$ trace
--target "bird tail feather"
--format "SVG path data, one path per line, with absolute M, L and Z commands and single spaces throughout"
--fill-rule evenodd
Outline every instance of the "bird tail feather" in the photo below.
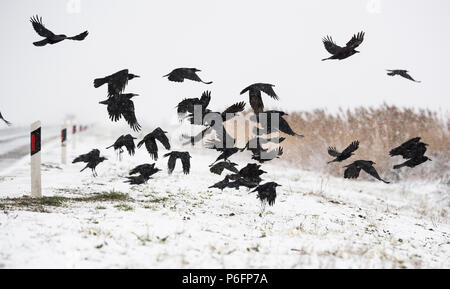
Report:
M 44 46 L 49 43 L 47 39 L 43 39 L 43 40 L 35 42 L 33 42 L 33 46 L 34 45 L 39 47 Z
M 107 82 L 106 78 L 98 78 L 94 80 L 94 87 L 97 88 L 101 86 Z

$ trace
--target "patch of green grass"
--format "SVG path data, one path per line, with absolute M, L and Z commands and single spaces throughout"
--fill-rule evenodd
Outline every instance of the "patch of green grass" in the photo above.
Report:
M 106 191 L 99 193 L 97 193 L 85 198 L 77 198 L 77 200 L 82 201 L 89 201 L 93 202 L 98 201 L 123 201 L 128 200 L 130 199 L 127 193 L 117 192 L 113 190 L 112 191 L 106 192 Z
M 131 206 L 125 203 L 120 203 L 122 204 L 115 205 L 114 207 L 120 210 L 127 211 L 131 211 L 135 209 Z
M 99 210 L 103 210 L 107 208 L 103 206 L 102 206 L 97 206 L 96 209 Z
M 151 200 L 150 200 L 147 202 L 154 203 L 159 203 L 167 201 L 169 198 L 165 197 L 161 197 L 163 198 L 155 198 Z

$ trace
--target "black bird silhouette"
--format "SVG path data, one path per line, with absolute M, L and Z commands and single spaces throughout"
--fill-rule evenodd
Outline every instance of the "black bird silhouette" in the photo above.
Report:
M 195 117 L 194 113 L 190 113 L 187 117 L 191 124 L 208 126 L 212 126 L 217 125 L 219 126 L 223 124 L 223 122 L 230 120 L 235 117 L 237 113 L 244 111 L 246 103 L 244 102 L 239 102 L 227 107 L 223 112 L 214 112 L 210 110 L 205 108 L 202 112 L 201 118 L 199 116 L 198 120 Z M 216 123 L 217 120 L 220 123 Z M 201 120 L 201 122 L 197 121 Z
M 259 136 L 265 134 L 269 134 L 280 131 L 294 137 L 303 138 L 304 136 L 296 133 L 292 129 L 287 121 L 282 117 L 289 114 L 281 111 L 271 110 L 270 111 L 266 111 L 250 117 L 250 121 L 255 121 L 261 125 L 262 128 L 254 127 L 254 133 Z M 274 125 L 272 123 L 272 118 L 275 118 Z M 278 126 L 276 125 L 278 121 Z
M 194 107 L 197 105 L 201 106 L 201 111 L 204 112 L 209 104 L 211 99 L 211 92 L 209 91 L 204 91 L 201 96 L 200 98 L 186 98 L 181 101 L 177 106 L 177 112 L 180 119 L 188 113 L 193 114 L 194 112 Z
M 322 59 L 322 61 L 330 59 L 337 59 L 341 60 L 349 57 L 356 53 L 360 53 L 355 49 L 363 42 L 365 33 L 362 31 L 353 36 L 349 42 L 347 43 L 345 47 L 341 47 L 336 44 L 333 40 L 331 36 L 324 37 L 322 41 L 325 47 L 328 52 L 333 55 L 331 57 Z
M 271 207 L 275 202 L 276 196 L 276 187 L 281 186 L 275 182 L 267 182 L 267 183 L 260 185 L 251 192 L 258 192 L 257 199 L 258 197 L 263 205 L 266 201 Z
M 236 180 L 241 178 L 254 183 L 258 185 L 262 180 L 260 176 L 265 173 L 267 173 L 259 168 L 262 166 L 254 163 L 248 163 L 246 166 L 239 170 L 239 172 L 231 175 L 229 176 L 231 180 Z
M 387 69 L 388 72 L 387 75 L 392 76 L 398 75 L 404 78 L 411 80 L 411 81 L 420 83 L 422 81 L 417 81 L 410 76 L 407 70 L 403 70 L 399 69 L 391 70 Z
M 210 166 L 211 167 L 217 162 L 222 159 L 225 161 L 227 161 L 230 156 L 231 158 L 231 156 L 239 151 L 239 148 L 234 147 L 230 148 L 225 147 L 221 149 L 217 148 L 213 148 L 219 151 L 221 151 L 221 153 L 217 158 Z
M 80 155 L 71 162 L 73 163 L 82 162 L 87 163 L 86 167 L 81 170 L 80 172 L 81 172 L 87 168 L 91 168 L 94 177 L 97 176 L 96 167 L 97 165 L 105 160 L 107 160 L 108 159 L 104 157 L 100 157 L 100 152 L 98 149 L 94 149 L 89 152 L 90 153 Z
M 252 158 L 252 159 L 257 161 L 260 163 L 262 163 L 273 160 L 273 159 L 281 157 L 283 153 L 283 149 L 282 147 L 278 147 L 278 148 L 267 152 L 263 151 L 259 151 L 255 153 L 253 153 Z
M 180 159 L 182 163 L 183 171 L 184 174 L 189 174 L 190 170 L 190 160 L 191 156 L 190 156 L 189 152 L 185 152 L 173 151 L 172 152 L 165 154 L 164 157 L 165 157 L 169 156 L 168 165 L 168 171 L 171 175 L 175 167 L 176 161 L 178 159 Z
M 128 180 L 124 181 L 133 184 L 141 184 L 145 183 L 149 180 L 152 175 L 160 171 L 161 171 L 161 169 L 155 168 L 155 164 L 143 164 L 136 167 L 129 172 L 130 176 L 127 177 Z M 135 175 L 138 174 L 137 176 L 133 176 L 131 175 Z
M 405 162 L 398 165 L 394 165 L 393 167 L 394 169 L 398 169 L 405 166 L 412 168 L 425 162 L 429 160 L 430 161 L 432 160 L 428 157 L 423 155 L 419 155 L 406 161 Z
M 344 178 L 354 179 L 358 178 L 361 169 L 363 170 L 370 175 L 379 180 L 382 181 L 387 184 L 389 183 L 381 178 L 374 167 L 372 165 L 376 163 L 372 161 L 362 160 L 358 160 L 346 166 L 344 166 L 346 169 L 344 173 Z
M 114 144 L 106 148 L 107 149 L 111 148 L 113 146 L 114 150 L 118 150 L 119 158 L 120 159 L 121 159 L 121 155 L 123 152 L 122 146 L 126 148 L 130 156 L 134 155 L 135 153 L 135 149 L 136 147 L 134 141 L 135 137 L 133 137 L 129 134 L 125 135 L 121 135 L 114 143 Z
M 138 95 L 133 93 L 129 93 L 125 94 L 119 94 L 111 97 L 104 101 L 98 103 L 107 105 L 107 109 L 110 119 L 115 122 L 119 120 L 123 116 L 127 122 L 134 131 L 140 131 L 141 127 L 136 118 L 134 104 L 131 98 Z
M 97 88 L 105 84 L 106 82 L 108 85 L 108 95 L 109 97 L 117 95 L 122 93 L 127 85 L 129 80 L 131 80 L 135 78 L 139 78 L 140 76 L 129 73 L 129 69 L 124 69 L 108 76 L 101 78 L 96 78 L 94 81 L 94 87 Z
M 40 17 L 36 15 L 37 16 L 31 17 L 30 22 L 31 22 L 33 27 L 37 34 L 45 38 L 45 39 L 32 43 L 36 46 L 44 46 L 47 44 L 55 44 L 62 41 L 67 39 L 80 41 L 85 39 L 88 34 L 88 31 L 84 31 L 84 32 L 77 35 L 76 36 L 68 37 L 64 34 L 56 35 L 51 31 L 46 28 L 42 22 L 42 17 Z
M 139 149 L 145 142 L 145 146 L 152 159 L 157 160 L 158 158 L 158 147 L 156 141 L 157 140 L 163 145 L 166 150 L 170 150 L 171 146 L 170 145 L 169 140 L 166 135 L 167 131 L 162 130 L 160 127 L 158 127 L 144 137 L 144 139 L 139 142 L 137 146 Z
M 237 164 L 229 161 L 223 161 L 218 163 L 217 163 L 210 168 L 210 172 L 214 173 L 215 174 L 221 175 L 224 169 L 226 169 L 232 172 L 237 173 L 240 171 L 236 168 Z
M 276 138 L 268 138 L 254 137 L 248 141 L 244 148 L 241 149 L 241 152 L 245 150 L 247 150 L 251 151 L 253 155 L 258 154 L 262 152 L 266 152 L 268 149 L 263 148 L 263 145 L 267 145 L 269 143 L 275 143 L 279 144 L 285 140 L 285 138 L 284 137 Z
M 248 90 L 249 94 L 249 99 L 250 105 L 252 108 L 255 114 L 258 114 L 264 111 L 264 106 L 261 95 L 261 91 L 265 93 L 271 97 L 276 100 L 280 100 L 276 94 L 273 89 L 274 85 L 265 83 L 256 83 L 247 87 L 240 92 L 241 95 L 247 92 Z
M 223 180 L 216 183 L 209 187 L 207 188 L 217 188 L 223 191 L 223 189 L 227 187 L 230 182 L 230 178 L 227 174 Z
M 353 152 L 357 150 L 359 146 L 359 141 L 357 140 L 355 141 L 354 141 L 341 152 L 341 153 L 337 151 L 335 147 L 329 147 L 328 152 L 330 156 L 335 157 L 333 160 L 328 162 L 328 164 L 334 162 L 341 162 L 346 159 L 350 158 L 350 157 L 355 154 Z
M 201 82 L 207 84 L 211 84 L 212 82 L 213 81 L 207 82 L 202 81 L 200 78 L 196 73 L 201 71 L 201 70 L 194 68 L 177 68 L 168 74 L 163 76 L 164 77 L 169 77 L 167 78 L 171 81 L 178 82 L 183 82 L 185 78 L 186 79 L 194 81 Z
M 10 122 L 4 119 L 0 111 L 0 119 L 4 121 L 9 127 L 11 124 Z
M 419 141 L 422 139 L 419 137 L 415 137 L 405 142 L 399 146 L 391 150 L 389 153 L 391 157 L 399 155 L 403 157 L 405 159 L 410 159 L 420 155 L 424 155 L 427 149 L 428 144 Z

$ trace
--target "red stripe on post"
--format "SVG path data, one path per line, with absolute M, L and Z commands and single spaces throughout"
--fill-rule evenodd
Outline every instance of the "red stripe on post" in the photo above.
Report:
M 34 152 L 36 147 L 35 144 L 35 135 L 33 134 L 31 134 L 31 153 L 32 153 Z

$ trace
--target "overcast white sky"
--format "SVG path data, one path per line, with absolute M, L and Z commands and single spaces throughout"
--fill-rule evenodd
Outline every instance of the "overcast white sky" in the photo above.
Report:
M 144 124 L 157 124 L 176 116 L 175 106 L 183 97 L 197 97 L 206 89 L 212 90 L 211 108 L 216 109 L 249 98 L 238 94 L 244 87 L 255 82 L 275 83 L 280 102 L 265 97 L 266 107 L 277 107 L 289 111 L 328 107 L 331 112 L 340 106 L 347 107 L 375 105 L 385 102 L 402 106 L 426 107 L 447 112 L 450 108 L 449 94 L 450 80 L 449 68 L 450 60 L 450 0 L 417 1 L 403 0 L 288 1 L 196 0 L 185 1 L 101 0 L 1 0 L 0 5 L 0 34 L 2 39 L 0 49 L 0 78 L 2 89 L 0 96 L 0 110 L 7 119 L 17 124 L 27 125 L 37 119 L 47 123 L 60 123 L 67 113 L 76 114 L 80 122 L 105 121 L 107 116 L 105 107 L 97 103 L 106 98 L 106 87 L 95 89 L 92 84 L 94 78 L 105 76 L 124 68 L 143 77 L 131 81 L 126 91 L 140 94 L 135 100 L 138 120 Z M 366 39 L 358 49 L 361 53 L 342 61 L 320 61 L 329 55 L 322 46 L 321 38 L 329 33 L 338 44 L 345 44 L 353 34 L 362 30 L 366 32 Z M 52 46 L 34 47 L 33 42 L 41 39 L 34 31 L 28 19 L 35 14 L 42 16 L 44 24 L 54 32 L 73 35 L 88 29 L 89 35 L 83 42 L 65 41 Z M 161 77 L 177 67 L 195 67 L 201 69 L 200 78 L 215 81 L 211 86 L 192 82 L 174 83 Z M 410 70 L 413 77 L 423 82 L 419 84 L 400 78 L 390 78 L 385 73 L 385 68 L 402 68 Z

